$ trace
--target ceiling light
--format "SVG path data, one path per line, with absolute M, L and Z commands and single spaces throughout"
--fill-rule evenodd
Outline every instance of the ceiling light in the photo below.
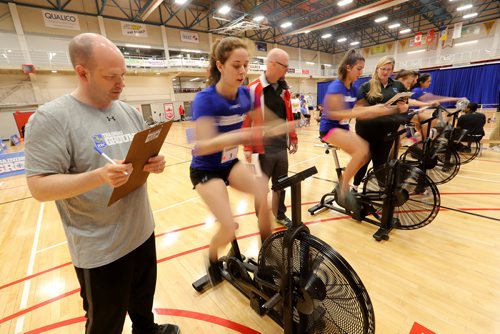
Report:
M 331 37 L 333 35 L 330 33 L 328 33 L 323 35 L 320 37 L 324 39 Z
M 394 23 L 396 24 L 389 25 L 388 28 L 391 29 L 397 28 L 400 27 L 401 24 L 399 23 Z
M 419 50 L 407 52 L 407 54 L 412 54 L 424 52 L 427 50 L 424 49 L 420 49 L 422 50 Z
M 460 46 L 465 45 L 474 44 L 478 42 L 478 40 L 474 40 L 465 42 L 457 43 L 456 42 L 455 46 Z
M 306 34 L 310 33 L 310 30 L 307 30 L 303 32 Z
M 53 73 L 57 73 L 57 70 L 52 70 L 51 72 Z
M 471 14 L 467 14 L 462 17 L 465 19 L 467 19 L 475 17 L 479 14 L 477 13 L 469 13 Z
M 196 81 L 200 79 L 201 78 L 197 77 L 195 78 L 188 80 L 190 81 Z
M 125 44 L 126 47 L 137 48 L 144 48 L 149 49 L 152 47 L 148 45 L 132 44 Z
M 262 21 L 263 19 L 264 21 L 264 16 L 260 15 L 255 17 L 254 16 L 253 21 L 258 22 Z
M 10 49 L 8 49 L 7 52 L 10 53 L 13 51 Z
M 343 37 L 339 39 L 336 41 L 340 43 L 347 41 L 347 38 Z
M 315 65 L 315 63 L 314 62 L 310 62 L 306 61 L 305 63 L 309 65 Z
M 463 11 L 471 8 L 474 6 L 471 4 L 466 4 L 468 5 L 464 5 L 457 8 L 457 11 Z
M 175 4 L 182 5 L 186 3 L 188 1 L 186 0 L 175 0 L 175 2 L 174 0 Z
M 344 6 L 353 2 L 353 0 L 343 0 L 341 1 L 340 1 L 336 4 L 341 7 Z
M 223 15 L 227 14 L 231 11 L 231 7 L 230 7 L 227 5 L 223 5 L 223 6 L 219 8 L 218 13 Z
M 380 17 L 374 20 L 377 24 L 378 23 L 383 22 L 388 20 L 388 17 L 386 16 L 382 16 L 384 17 Z
M 322 64 L 326 67 L 330 67 L 333 65 L 329 64 Z
M 352 42 L 349 44 L 352 46 L 357 45 L 361 42 L 357 41 Z
M 286 21 L 288 22 L 285 22 L 281 24 L 281 28 L 287 28 L 293 25 L 292 24 L 290 21 Z
M 411 32 L 411 29 L 407 28 L 408 29 L 404 29 L 399 32 L 401 34 L 405 34 Z

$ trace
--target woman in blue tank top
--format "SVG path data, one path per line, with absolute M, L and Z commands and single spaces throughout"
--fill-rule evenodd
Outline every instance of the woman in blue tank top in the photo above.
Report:
M 357 92 L 353 84 L 361 75 L 365 64 L 365 59 L 352 48 L 344 56 L 340 62 L 338 69 L 338 79 L 333 82 L 328 86 L 324 101 L 324 110 L 321 117 L 320 126 L 320 136 L 322 140 L 345 151 L 352 157 L 348 164 L 347 163 L 339 188 L 338 187 L 340 204 L 344 205 L 345 201 L 349 202 L 349 207 L 353 208 L 357 207 L 353 196 L 349 191 L 349 183 L 352 178 L 361 167 L 370 160 L 369 146 L 367 142 L 355 133 L 349 130 L 349 122 L 351 118 L 364 119 L 368 119 L 395 113 L 399 113 L 397 106 L 386 106 L 382 104 L 378 104 L 371 106 L 355 106 L 357 98 Z
M 267 204 L 267 181 L 263 178 L 255 178 L 250 169 L 237 159 L 238 145 L 251 141 L 253 134 L 259 129 L 241 130 L 244 115 L 252 109 L 252 103 L 248 89 L 242 86 L 248 70 L 249 58 L 246 44 L 241 40 L 235 37 L 227 37 L 215 43 L 212 49 L 209 68 L 209 87 L 197 94 L 193 102 L 193 118 L 195 125 L 195 131 L 196 143 L 193 149 L 193 157 L 190 169 L 190 175 L 192 183 L 197 192 L 220 224 L 219 229 L 210 241 L 208 275 L 213 286 L 223 280 L 217 267 L 218 255 L 218 249 L 224 248 L 235 238 L 236 224 L 231 210 L 226 186 L 229 185 L 240 191 L 253 194 L 255 198 L 261 239 L 263 240 L 271 234 L 271 220 L 270 211 Z

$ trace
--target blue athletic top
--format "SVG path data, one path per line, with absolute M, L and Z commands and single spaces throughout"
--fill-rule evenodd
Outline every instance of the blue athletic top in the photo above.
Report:
M 329 94 L 340 94 L 344 96 L 344 102 L 347 108 L 352 109 L 357 101 L 357 93 L 356 89 L 352 83 L 349 89 L 346 88 L 344 84 L 341 80 L 336 80 L 328 85 L 327 91 L 325 95 L 325 99 Z M 327 132 L 333 128 L 341 128 L 349 130 L 349 124 L 338 120 L 331 120 L 327 118 L 328 108 L 326 104 L 324 104 L 325 109 L 322 114 L 320 122 L 320 132 Z
M 418 99 L 422 96 L 428 92 L 423 89 L 424 88 L 415 88 L 411 91 L 414 93 L 411 97 L 413 99 Z
M 237 96 L 235 100 L 228 100 L 216 92 L 215 86 L 211 86 L 197 93 L 192 104 L 192 118 L 194 121 L 201 117 L 212 117 L 219 133 L 224 133 L 239 129 L 241 128 L 245 114 L 251 110 L 251 99 L 249 90 L 243 86 L 238 88 Z M 193 156 L 191 164 L 191 168 L 195 169 L 212 171 L 225 169 L 231 166 L 234 161 L 221 162 L 222 156 L 222 151 L 217 153 L 201 156 Z

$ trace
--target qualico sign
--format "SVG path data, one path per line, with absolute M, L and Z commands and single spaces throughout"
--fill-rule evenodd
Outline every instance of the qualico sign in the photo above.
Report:
M 42 10 L 43 19 L 44 19 L 45 26 L 53 28 L 64 29 L 76 30 L 80 30 L 80 28 L 78 16 L 73 14 L 55 11 L 50 11 Z

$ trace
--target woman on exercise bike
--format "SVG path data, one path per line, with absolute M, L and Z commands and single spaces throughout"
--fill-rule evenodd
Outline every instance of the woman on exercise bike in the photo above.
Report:
M 431 75 L 427 73 L 424 73 L 419 75 L 416 83 L 412 86 L 411 90 L 414 94 L 411 98 L 426 103 L 431 103 L 434 107 L 441 103 L 448 102 L 456 102 L 462 99 L 467 99 L 465 98 L 461 98 L 441 96 L 435 95 L 429 91 L 429 86 L 430 88 L 432 78 Z M 422 121 L 431 117 L 432 115 L 432 111 L 425 111 L 419 115 L 419 121 Z M 422 139 L 425 139 L 428 124 L 424 124 L 421 129 Z M 435 127 L 438 121 L 436 120 L 431 122 L 431 127 Z
M 397 106 L 387 106 L 383 104 L 377 104 L 369 107 L 359 106 L 355 106 L 357 95 L 356 89 L 352 84 L 361 76 L 365 63 L 365 59 L 352 48 L 344 56 L 340 62 L 338 69 L 338 79 L 329 84 L 324 100 L 324 106 L 325 108 L 320 121 L 320 135 L 322 140 L 345 151 L 352 157 L 346 167 L 341 180 L 339 180 L 340 186 L 338 189 L 340 205 L 346 205 L 354 209 L 357 207 L 355 198 L 349 190 L 349 183 L 352 178 L 359 169 L 370 160 L 369 145 L 365 140 L 353 132 L 349 131 L 349 122 L 351 118 L 362 119 L 364 120 L 400 112 Z
M 250 144 L 265 131 L 267 136 L 278 135 L 287 131 L 287 127 L 274 124 L 270 127 L 256 127 L 241 130 L 244 115 L 251 111 L 252 104 L 249 90 L 242 85 L 248 71 L 249 57 L 246 44 L 237 37 L 227 37 L 214 44 L 210 57 L 209 74 L 209 86 L 195 96 L 192 107 L 196 141 L 193 150 L 193 157 L 190 167 L 190 178 L 195 189 L 220 224 L 219 229 L 210 241 L 208 254 L 209 260 L 208 275 L 213 286 L 222 280 L 218 266 L 218 250 L 228 245 L 235 237 L 236 226 L 230 206 L 227 189 L 227 185 L 243 192 L 253 194 L 255 198 L 261 241 L 265 240 L 271 233 L 271 217 L 267 202 L 267 178 L 254 178 L 250 169 L 237 159 L 238 144 Z

